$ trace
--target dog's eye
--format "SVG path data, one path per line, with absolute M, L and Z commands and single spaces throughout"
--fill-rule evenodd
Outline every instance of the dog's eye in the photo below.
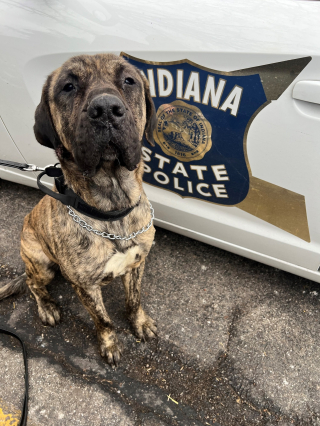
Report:
M 135 84 L 135 82 L 133 78 L 128 77 L 128 78 L 125 79 L 125 84 L 131 85 Z
M 74 85 L 70 83 L 66 84 L 63 88 L 64 93 L 65 92 L 69 92 L 75 89 Z

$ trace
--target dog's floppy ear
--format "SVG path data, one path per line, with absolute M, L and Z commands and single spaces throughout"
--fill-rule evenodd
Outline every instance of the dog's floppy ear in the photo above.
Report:
M 53 123 L 51 115 L 49 108 L 49 97 L 48 93 L 51 80 L 51 76 L 49 76 L 43 88 L 42 93 L 40 104 L 37 106 L 35 114 L 35 123 L 33 127 L 35 136 L 38 142 L 42 145 L 53 149 L 57 149 L 61 144 L 61 142 L 55 129 Z
M 145 95 L 146 107 L 146 117 L 145 136 L 146 140 L 150 143 L 150 145 L 154 147 L 155 145 L 153 136 L 153 132 L 156 127 L 157 122 L 157 118 L 154 103 L 151 96 L 149 88 L 149 83 L 148 81 L 145 77 L 143 78 L 144 82 Z

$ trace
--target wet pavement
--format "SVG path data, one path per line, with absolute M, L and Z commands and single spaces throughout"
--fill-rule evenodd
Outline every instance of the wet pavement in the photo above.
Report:
M 59 273 L 47 289 L 62 309 L 62 322 L 56 328 L 44 327 L 39 319 L 35 300 L 29 293 L 0 301 L 0 326 L 18 333 L 27 345 L 30 375 L 29 422 L 30 426 L 71 425 L 95 425 L 154 426 L 177 425 L 263 426 L 320 425 L 320 290 L 318 284 L 179 235 L 157 228 L 155 243 L 147 259 L 142 286 L 143 307 L 158 323 L 159 337 L 155 342 L 140 343 L 132 334 L 125 314 L 122 282 L 118 278 L 102 290 L 107 310 L 113 320 L 124 349 L 120 367 L 111 369 L 99 355 L 93 322 L 64 278 Z M 19 255 L 19 236 L 24 217 L 42 197 L 41 191 L 4 181 L 0 181 L 0 285 L 23 272 L 23 263 Z M 0 424 L 16 425 L 23 398 L 23 361 L 19 344 L 13 339 L 0 334 Z

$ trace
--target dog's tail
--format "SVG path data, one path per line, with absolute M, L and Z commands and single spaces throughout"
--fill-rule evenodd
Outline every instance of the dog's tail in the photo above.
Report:
M 22 275 L 14 279 L 0 288 L 0 300 L 1 300 L 15 294 L 21 294 L 25 292 L 27 288 L 26 279 L 27 278 L 26 273 L 23 273 Z

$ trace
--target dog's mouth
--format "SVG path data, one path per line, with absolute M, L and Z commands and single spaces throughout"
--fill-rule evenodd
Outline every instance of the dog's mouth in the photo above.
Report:
M 105 161 L 112 161 L 117 160 L 120 166 L 125 167 L 130 171 L 134 170 L 137 168 L 140 161 L 140 153 L 138 157 L 135 146 L 134 150 L 129 148 L 122 149 L 116 144 L 111 140 L 103 153 L 101 158 Z
M 81 163 L 77 162 L 84 176 L 88 178 L 92 178 L 103 166 L 104 163 L 112 163 L 116 162 L 119 166 L 127 168 L 127 170 L 131 171 L 135 170 L 138 166 L 140 161 L 140 155 L 138 156 L 135 152 L 133 153 L 128 150 L 119 148 L 118 144 L 111 140 L 112 141 L 107 142 L 102 152 L 99 160 L 96 166 L 92 167 L 92 165 L 86 164 Z
M 126 163 L 122 150 L 112 141 L 110 141 L 107 145 L 103 153 L 102 152 L 101 161 L 104 162 L 109 162 L 118 161 L 119 165 L 123 167 L 125 167 L 129 170 L 134 170 L 138 165 L 139 164 Z
M 114 161 L 118 159 L 120 161 L 121 156 L 122 158 L 120 150 L 118 149 L 116 145 L 109 141 L 106 146 L 101 156 L 101 161 L 106 161 L 106 162 L 110 161 L 110 162 Z

